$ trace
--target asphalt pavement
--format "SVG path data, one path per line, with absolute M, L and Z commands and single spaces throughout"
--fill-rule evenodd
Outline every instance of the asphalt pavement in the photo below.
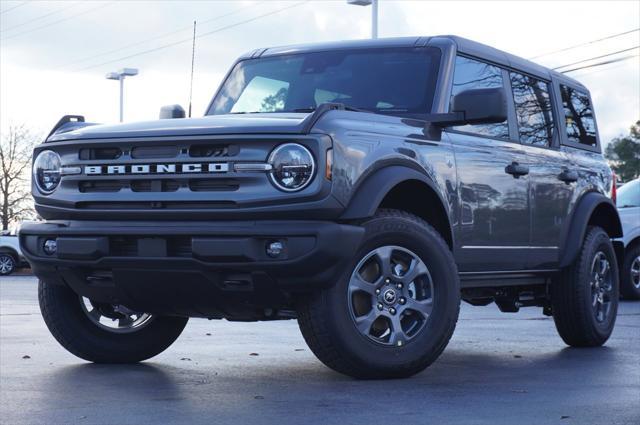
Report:
M 524 309 L 518 314 L 502 314 L 494 307 L 463 306 L 455 335 L 440 359 L 423 373 L 407 380 L 359 381 L 338 374 L 324 367 L 306 347 L 295 322 L 236 323 L 192 319 L 178 341 L 161 355 L 138 365 L 94 365 L 76 358 L 62 349 L 48 332 L 38 310 L 36 280 L 31 276 L 0 277 L 0 423 L 5 424 L 306 424 L 404 424 L 536 424 L 640 424 L 640 303 L 622 302 L 613 336 L 603 348 L 577 349 L 567 348 L 557 335 L 552 320 L 543 316 L 540 309 Z

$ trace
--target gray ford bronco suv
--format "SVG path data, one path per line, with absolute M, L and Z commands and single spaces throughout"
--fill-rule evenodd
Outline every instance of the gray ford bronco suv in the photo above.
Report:
M 612 196 L 613 175 L 603 158 L 589 90 L 573 79 L 504 52 L 453 35 L 358 41 L 254 50 L 235 62 L 202 118 L 185 119 L 181 107 L 164 108 L 158 121 L 112 125 L 89 124 L 80 116 L 65 116 L 34 152 L 33 190 L 37 211 L 47 221 L 22 227 L 21 246 L 39 280 L 40 309 L 53 336 L 70 352 L 88 361 L 110 363 L 137 362 L 159 354 L 177 339 L 190 317 L 243 321 L 297 319 L 306 343 L 322 362 L 339 372 L 359 378 L 407 377 L 424 369 L 442 353 L 455 328 L 461 299 L 478 307 L 494 302 L 504 312 L 515 312 L 524 306 L 537 306 L 553 317 L 560 336 L 570 346 L 600 346 L 610 337 L 617 313 L 619 282 L 614 239 L 623 234 Z

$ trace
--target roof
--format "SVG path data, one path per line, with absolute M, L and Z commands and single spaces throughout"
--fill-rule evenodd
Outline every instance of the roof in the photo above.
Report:
M 502 66 L 514 68 L 535 76 L 549 80 L 553 77 L 584 87 L 581 83 L 564 74 L 560 73 L 531 61 L 478 42 L 453 35 L 440 35 L 429 37 L 406 37 L 354 40 L 285 46 L 257 49 L 243 56 L 243 58 L 260 57 L 321 51 L 369 48 L 400 47 L 408 47 L 426 45 L 433 40 L 449 40 L 456 45 L 459 52 L 472 56 L 482 58 Z

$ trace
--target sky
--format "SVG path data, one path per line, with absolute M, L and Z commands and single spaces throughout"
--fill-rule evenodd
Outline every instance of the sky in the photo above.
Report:
M 44 135 L 65 114 L 83 114 L 89 122 L 115 122 L 118 118 L 118 82 L 105 79 L 106 73 L 125 67 L 139 68 L 140 74 L 125 81 L 125 121 L 157 119 L 160 106 L 171 104 L 188 106 L 193 24 L 197 20 L 197 32 L 193 97 L 193 116 L 200 116 L 234 60 L 242 54 L 260 47 L 366 38 L 370 36 L 371 8 L 349 5 L 345 0 L 299 1 L 11 1 L 0 0 L 0 130 L 4 132 L 9 125 L 24 124 Z M 570 49 L 563 49 L 623 32 L 640 28 L 640 1 L 470 1 L 421 1 L 379 0 L 379 37 L 455 34 L 478 41 L 551 67 L 569 64 L 620 50 L 633 49 L 617 55 L 580 63 L 576 67 L 628 56 L 636 56 L 623 61 L 569 73 L 591 89 L 602 140 L 606 143 L 614 137 L 627 133 L 630 125 L 640 118 L 640 60 L 639 56 L 640 31 Z

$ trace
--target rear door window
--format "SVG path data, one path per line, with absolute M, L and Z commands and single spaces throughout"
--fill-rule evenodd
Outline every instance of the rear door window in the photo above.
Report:
M 578 90 L 564 85 L 560 85 L 561 96 L 563 108 L 567 139 L 570 144 L 593 148 L 597 147 L 596 125 L 593 110 L 590 99 L 587 93 Z
M 547 83 L 530 76 L 517 73 L 511 72 L 510 77 L 515 107 L 520 143 L 542 147 L 547 147 L 551 146 L 554 132 L 554 125 L 552 107 L 549 92 L 549 87 Z
M 456 59 L 452 92 L 452 97 L 463 91 L 472 89 L 495 88 L 502 88 L 504 83 L 502 75 L 502 71 L 499 67 L 464 57 L 458 56 Z M 505 139 L 509 139 L 509 132 L 508 123 L 506 120 L 502 123 L 490 124 L 467 125 L 451 127 L 455 130 L 489 137 Z

